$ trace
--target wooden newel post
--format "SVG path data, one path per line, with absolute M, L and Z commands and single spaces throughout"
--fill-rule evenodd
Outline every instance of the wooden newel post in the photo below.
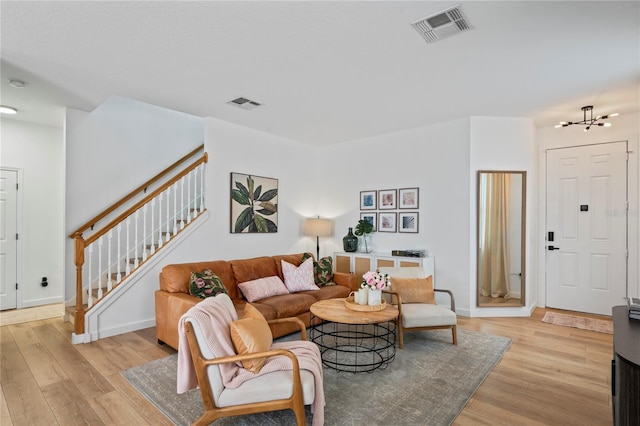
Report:
M 79 232 L 74 234 L 75 244 L 75 254 L 76 276 L 76 306 L 74 318 L 75 330 L 75 334 L 84 334 L 84 310 L 82 305 L 83 301 L 82 274 L 82 269 L 84 262 L 85 241 L 81 233 Z

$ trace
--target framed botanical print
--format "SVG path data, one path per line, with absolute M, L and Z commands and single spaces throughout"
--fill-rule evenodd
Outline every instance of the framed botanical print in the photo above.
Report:
M 398 228 L 398 232 L 405 233 L 418 233 L 418 218 L 419 212 L 399 212 Z
M 232 172 L 231 176 L 230 211 L 230 233 L 276 233 L 278 228 L 278 179 L 262 177 Z
M 398 197 L 399 201 L 399 209 L 417 209 L 419 201 L 419 188 L 403 188 L 399 189 L 399 193 Z
M 376 210 L 377 206 L 376 201 L 377 203 L 377 190 L 372 190 L 368 191 L 360 191 L 360 210 Z
M 394 189 L 390 189 L 386 190 L 382 190 L 378 191 L 379 199 L 379 210 L 390 209 L 392 210 L 397 208 L 397 198 L 396 200 L 397 191 Z
M 360 214 L 360 220 L 364 220 L 373 226 L 372 232 L 377 230 L 377 213 L 373 212 L 363 212 L 361 213 Z
M 397 232 L 397 222 L 396 224 L 397 215 L 395 212 L 391 213 L 385 212 L 380 212 L 378 216 L 378 232 Z

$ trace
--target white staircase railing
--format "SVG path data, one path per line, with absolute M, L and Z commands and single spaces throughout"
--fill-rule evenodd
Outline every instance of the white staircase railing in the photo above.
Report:
M 75 239 L 76 295 L 74 316 L 75 334 L 84 333 L 84 317 L 87 311 L 97 304 L 131 274 L 201 214 L 205 211 L 204 189 L 205 183 L 205 166 L 208 154 L 204 154 L 196 161 L 112 220 L 108 224 L 85 239 L 82 233 L 93 229 L 93 225 L 89 223 L 69 236 Z M 147 187 L 160 176 L 160 174 L 137 190 L 146 191 Z M 170 167 L 174 168 L 191 156 L 197 149 Z M 107 209 L 113 213 L 123 203 L 119 203 Z M 107 216 L 103 212 L 93 223 Z

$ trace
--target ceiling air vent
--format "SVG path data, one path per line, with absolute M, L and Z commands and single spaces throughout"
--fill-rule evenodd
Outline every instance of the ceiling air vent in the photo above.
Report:
M 253 109 L 257 107 L 263 105 L 259 103 L 248 99 L 243 97 L 239 97 L 237 98 L 229 101 L 226 103 L 246 110 Z
M 467 19 L 461 9 L 459 4 L 435 14 L 413 22 L 411 24 L 428 43 L 431 43 L 464 31 L 471 29 Z

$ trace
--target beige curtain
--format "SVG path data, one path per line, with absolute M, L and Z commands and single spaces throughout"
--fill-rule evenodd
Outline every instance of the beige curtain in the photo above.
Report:
M 509 210 L 510 176 L 505 173 L 488 173 L 484 175 L 487 184 L 483 186 L 484 191 L 481 195 L 481 202 L 483 214 L 481 216 L 481 250 L 481 271 L 480 275 L 482 296 L 501 297 L 509 298 L 509 237 L 508 233 L 509 225 Z

